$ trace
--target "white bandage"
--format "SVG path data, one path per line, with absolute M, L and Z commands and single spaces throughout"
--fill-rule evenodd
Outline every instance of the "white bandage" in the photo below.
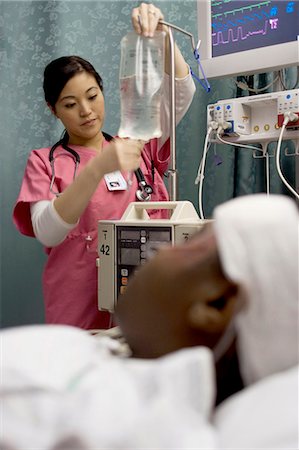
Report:
M 216 238 L 219 246 L 223 269 L 230 279 L 242 286 L 247 298 L 247 306 L 237 315 L 236 322 L 240 367 L 244 381 L 249 384 L 272 374 L 289 368 L 298 362 L 298 212 L 295 202 L 286 196 L 257 194 L 232 200 L 216 208 L 214 213 Z

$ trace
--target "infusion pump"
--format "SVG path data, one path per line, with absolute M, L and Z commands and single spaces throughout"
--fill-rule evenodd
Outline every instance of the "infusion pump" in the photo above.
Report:
M 174 245 L 182 242 L 187 239 L 210 220 L 200 220 L 192 203 L 188 201 L 168 202 L 134 202 L 130 203 L 121 219 L 116 221 L 108 220 L 98 222 L 98 257 L 97 261 L 98 271 L 98 310 L 113 312 L 115 308 L 118 296 L 126 289 L 128 279 L 137 268 L 151 258 L 160 247 L 166 244 Z M 169 219 L 150 219 L 147 209 L 169 209 Z

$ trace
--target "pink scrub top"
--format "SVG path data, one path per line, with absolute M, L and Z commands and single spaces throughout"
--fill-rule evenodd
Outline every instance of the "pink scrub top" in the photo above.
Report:
M 99 220 L 117 220 L 121 218 L 128 204 L 136 200 L 137 181 L 134 174 L 130 190 L 118 191 L 109 191 L 103 178 L 74 230 L 70 231 L 63 242 L 53 248 L 45 248 L 48 258 L 43 274 L 43 288 L 46 323 L 57 324 L 66 324 L 88 329 L 108 328 L 110 323 L 110 313 L 98 311 L 97 286 L 97 270 L 96 266 L 97 250 L 97 226 Z M 26 236 L 35 237 L 31 222 L 30 203 L 42 200 L 52 200 L 55 196 L 49 190 L 52 174 L 49 158 L 49 147 L 31 151 L 27 164 L 19 195 L 13 213 L 13 221 L 19 231 Z M 141 166 L 145 179 L 153 188 L 152 201 L 163 201 L 168 200 L 168 193 L 163 181 L 163 174 L 167 169 L 170 153 L 169 140 L 158 150 L 158 140 L 152 139 L 143 149 Z M 61 147 L 57 147 L 55 151 L 55 182 L 53 188 L 54 192 L 62 192 L 73 180 L 75 164 L 73 156 Z M 81 161 L 77 172 L 81 171 L 89 160 L 96 155 L 96 151 L 88 148 L 72 145 L 73 149 L 79 153 Z M 147 211 L 152 218 L 165 218 L 166 210 Z M 151 160 L 155 165 L 154 184 L 152 180 Z M 123 176 L 127 180 L 128 174 L 124 172 Z M 104 145 L 109 145 L 105 140 Z

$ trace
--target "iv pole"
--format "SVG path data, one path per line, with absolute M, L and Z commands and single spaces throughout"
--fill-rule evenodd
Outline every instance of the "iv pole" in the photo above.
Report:
M 169 193 L 169 197 L 170 201 L 176 201 L 178 196 L 178 174 L 176 164 L 176 125 L 175 110 L 176 100 L 175 77 L 175 64 L 174 45 L 174 41 L 172 31 L 169 25 L 168 34 L 169 38 L 170 54 L 170 162 L 167 174 L 169 181 L 168 187 Z M 164 21 L 163 24 L 167 24 Z
M 178 175 L 176 163 L 176 129 L 175 106 L 176 102 L 175 81 L 175 64 L 174 45 L 174 41 L 172 32 L 171 28 L 181 32 L 189 36 L 190 37 L 192 46 L 194 52 L 199 46 L 200 40 L 196 48 L 195 45 L 193 35 L 190 33 L 174 25 L 164 21 L 160 19 L 159 23 L 168 27 L 169 42 L 170 50 L 170 167 L 168 168 L 167 175 L 169 179 L 169 183 L 168 187 L 169 193 L 169 197 L 170 201 L 176 201 L 178 194 Z

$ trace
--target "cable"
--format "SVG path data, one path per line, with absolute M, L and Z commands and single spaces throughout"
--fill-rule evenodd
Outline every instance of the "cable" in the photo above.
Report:
M 261 152 L 263 152 L 263 149 L 253 146 L 245 144 L 240 144 L 233 142 L 227 141 L 222 138 L 221 137 L 219 132 L 217 132 L 217 139 L 223 143 L 243 148 L 247 148 L 253 150 L 257 150 Z M 224 131 L 223 129 L 222 131 Z
M 271 87 L 271 86 L 279 80 L 284 90 L 291 90 L 295 89 L 299 82 L 299 67 L 297 67 L 297 78 L 295 83 L 293 87 L 289 88 L 285 85 L 283 77 L 283 73 L 285 69 L 282 69 L 278 71 L 278 75 L 276 76 L 274 80 L 264 87 L 262 88 L 250 88 L 246 82 L 234 80 L 236 85 L 241 89 L 256 93 L 256 94 L 264 91 Z
M 299 82 L 299 65 L 297 68 L 297 78 L 295 83 L 293 87 L 292 88 L 288 88 L 285 86 L 284 79 L 284 70 L 286 69 L 281 69 L 278 74 L 281 84 L 285 91 L 286 90 L 291 90 L 295 89 Z
M 216 364 L 221 359 L 231 346 L 236 337 L 235 320 L 235 315 L 233 315 L 233 317 L 230 321 L 227 327 L 212 350 L 214 356 L 214 360 Z
M 299 195 L 292 187 L 287 181 L 282 173 L 280 165 L 280 155 L 282 139 L 285 129 L 287 125 L 290 121 L 297 121 L 299 118 L 297 114 L 290 112 L 288 112 L 284 114 L 285 119 L 284 120 L 277 144 L 276 155 L 276 166 L 278 174 L 282 181 L 285 185 L 295 197 L 299 200 Z
M 202 158 L 198 169 L 197 176 L 195 180 L 195 184 L 199 184 L 199 211 L 200 219 L 204 220 L 203 201 L 202 197 L 203 189 L 203 185 L 204 175 L 205 165 L 207 153 L 209 149 L 209 141 L 211 133 L 213 129 L 213 125 L 210 125 L 207 131 L 204 144 L 204 148 Z
M 280 78 L 278 74 L 275 79 L 266 86 L 262 88 L 250 88 L 247 83 L 240 81 L 236 81 L 235 79 L 236 86 L 243 90 L 247 90 L 250 92 L 258 93 L 262 92 L 266 90 L 274 84 Z

